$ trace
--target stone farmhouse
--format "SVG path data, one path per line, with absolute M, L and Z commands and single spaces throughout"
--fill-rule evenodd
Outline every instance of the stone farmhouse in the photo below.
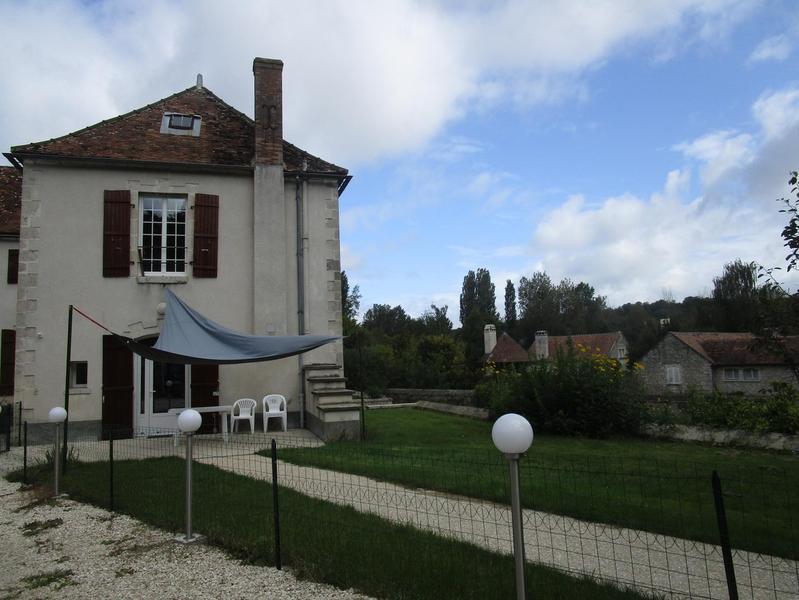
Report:
M 645 369 L 640 372 L 647 391 L 651 396 L 678 395 L 684 394 L 691 388 L 707 392 L 716 391 L 727 393 L 739 392 L 753 395 L 774 382 L 798 383 L 786 356 L 763 347 L 752 333 L 678 332 L 669 332 L 640 360 Z M 783 340 L 793 360 L 799 359 L 799 337 L 788 337 Z
M 113 331 L 140 340 L 156 340 L 163 315 L 164 290 L 168 288 L 205 316 L 233 330 L 260 335 L 341 334 L 339 198 L 350 180 L 347 170 L 312 155 L 283 140 L 282 61 L 258 58 L 253 62 L 255 118 L 251 120 L 204 87 L 200 76 L 192 87 L 128 113 L 52 140 L 15 146 L 5 155 L 15 168 L 0 169 L 0 261 L 6 262 L 9 283 L 0 298 L 0 325 L 3 329 L 1 382 L 7 397 L 22 405 L 23 417 L 32 423 L 45 421 L 50 407 L 63 404 L 68 373 L 71 435 L 99 436 L 103 427 L 121 427 L 140 434 L 176 426 L 169 408 L 231 404 L 242 396 L 260 401 L 266 394 L 279 393 L 287 397 L 289 427 L 305 426 L 324 438 L 352 435 L 358 431 L 358 411 L 344 385 L 341 342 L 324 346 L 304 355 L 267 362 L 236 365 L 187 366 L 155 363 L 140 358 L 80 315 L 74 318 L 70 366 L 65 365 L 69 305 L 74 305 Z
M 497 340 L 496 329 L 494 325 L 489 324 L 484 326 L 484 360 L 493 362 L 497 364 L 515 364 L 548 359 L 555 356 L 560 348 L 565 350 L 570 342 L 576 348 L 581 347 L 590 353 L 604 355 L 621 361 L 626 360 L 628 344 L 626 339 L 621 331 L 593 334 L 585 334 L 562 336 L 549 336 L 546 331 L 537 331 L 533 343 L 527 351 L 508 334 L 504 333 Z

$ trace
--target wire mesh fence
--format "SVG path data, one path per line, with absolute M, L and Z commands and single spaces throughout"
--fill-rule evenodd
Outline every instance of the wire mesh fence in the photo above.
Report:
M 193 528 L 208 539 L 255 563 L 283 564 L 348 588 L 361 572 L 359 588 L 403 586 L 409 597 L 510 597 L 513 593 L 512 535 L 507 462 L 498 453 L 466 452 L 462 457 L 438 456 L 427 449 L 378 450 L 357 442 L 324 444 L 307 431 L 231 434 L 193 436 Z M 546 597 L 616 597 L 613 588 L 581 588 L 599 581 L 641 594 L 681 598 L 799 598 L 799 530 L 796 525 L 799 483 L 781 468 L 751 469 L 729 464 L 718 472 L 721 493 L 713 496 L 713 465 L 573 456 L 537 458 L 533 449 L 521 463 L 523 518 L 530 595 Z M 185 531 L 185 438 L 178 434 L 131 437 L 131 432 L 114 431 L 103 441 L 70 442 L 62 487 L 70 494 L 177 532 Z M 46 445 L 28 448 L 29 463 L 45 473 L 51 451 Z M 731 559 L 725 570 L 724 549 L 720 541 L 718 499 L 722 499 Z M 408 573 L 434 571 L 436 578 L 410 577 Z

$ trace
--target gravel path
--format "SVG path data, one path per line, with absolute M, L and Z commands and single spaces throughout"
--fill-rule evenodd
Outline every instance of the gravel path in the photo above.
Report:
M 289 571 L 241 564 L 218 549 L 201 544 L 185 545 L 175 542 L 172 534 L 152 528 L 124 515 L 118 515 L 64 498 L 55 500 L 39 497 L 32 491 L 21 490 L 19 484 L 11 483 L 0 477 L 0 599 L 87 599 L 148 598 L 171 599 L 207 598 L 368 600 L 367 596 L 297 579 Z M 21 465 L 17 451 L 0 455 L 0 475 Z

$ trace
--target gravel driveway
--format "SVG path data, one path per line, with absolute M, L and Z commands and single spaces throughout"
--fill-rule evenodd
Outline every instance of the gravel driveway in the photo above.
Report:
M 37 496 L 35 492 L 21 490 L 19 485 L 0 478 L 0 599 L 18 599 L 155 598 L 163 599 L 218 598 L 320 599 L 341 600 L 369 599 L 363 595 L 297 579 L 289 571 L 241 564 L 218 549 L 201 544 L 185 545 L 174 542 L 172 534 L 152 528 L 124 515 L 113 515 L 107 511 L 66 499 L 54 500 Z M 0 475 L 20 465 L 17 452 L 0 455 Z

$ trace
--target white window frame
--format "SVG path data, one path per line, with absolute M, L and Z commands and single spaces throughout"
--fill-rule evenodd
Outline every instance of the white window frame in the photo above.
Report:
M 621 360 L 625 359 L 627 356 L 627 352 L 626 347 L 622 346 L 621 346 L 617 348 L 617 357 L 620 361 Z
M 723 380 L 727 381 L 756 382 L 760 382 L 760 369 L 755 367 L 727 367 L 723 369 Z
M 144 277 L 164 277 L 185 276 L 188 259 L 188 199 L 186 195 L 141 193 L 139 197 L 138 216 L 139 220 L 138 237 L 138 244 Z M 158 258 L 151 258 L 145 255 L 145 210 L 154 210 L 159 211 L 161 218 L 160 239 L 157 246 L 161 249 Z M 181 211 L 181 207 L 174 209 L 170 207 L 170 201 L 182 203 L 183 245 L 170 245 L 170 238 L 179 235 L 175 232 L 170 234 L 166 225 L 169 212 L 173 210 Z M 168 257 L 170 247 L 182 251 L 182 258 L 179 258 L 181 252 L 176 251 L 173 259 Z M 157 260 L 159 264 L 159 269 L 154 271 L 151 264 Z M 167 269 L 170 262 L 175 266 L 174 270 Z M 148 263 L 151 267 L 148 271 L 145 267 Z
M 88 387 L 88 361 L 71 361 L 70 364 L 69 376 L 70 386 L 71 389 L 82 388 Z M 82 383 L 77 383 L 77 374 L 79 365 L 84 366 L 86 370 L 86 381 Z
M 665 373 L 666 385 L 682 385 L 682 372 L 681 365 L 677 364 L 671 364 L 669 365 L 665 365 Z

